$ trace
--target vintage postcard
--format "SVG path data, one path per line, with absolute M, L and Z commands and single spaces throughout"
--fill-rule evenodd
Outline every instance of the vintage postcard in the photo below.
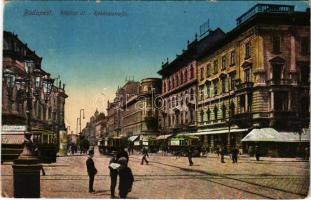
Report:
M 310 14 L 309 2 L 304 1 L 94 1 L 22 1 L 4 0 L 3 5 L 2 55 L 1 160 L 1 196 L 5 198 L 84 198 L 175 199 L 299 199 L 308 197 L 310 174 L 309 166 L 310 146 Z

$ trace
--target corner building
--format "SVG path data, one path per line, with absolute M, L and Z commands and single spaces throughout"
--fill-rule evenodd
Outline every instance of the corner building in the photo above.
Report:
M 237 26 L 231 31 L 226 34 L 225 38 L 216 45 L 198 56 L 198 73 L 197 124 L 198 130 L 197 134 L 212 150 L 221 145 L 229 147 L 241 144 L 241 139 L 253 129 L 269 127 L 279 131 L 286 131 L 293 132 L 309 125 L 309 93 L 310 53 L 309 48 L 310 34 L 309 9 L 304 12 L 298 12 L 294 10 L 294 6 L 261 4 L 257 4 L 237 19 Z M 244 149 L 248 148 L 243 144 Z

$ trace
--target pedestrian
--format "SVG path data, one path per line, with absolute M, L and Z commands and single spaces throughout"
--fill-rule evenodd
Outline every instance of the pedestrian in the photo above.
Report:
M 220 153 L 220 149 L 218 145 L 216 148 L 217 157 L 218 156 L 219 158 Z
M 120 165 L 119 172 L 119 194 L 120 198 L 124 199 L 126 198 L 128 193 L 131 192 L 134 180 L 134 178 L 131 169 L 127 166 L 128 162 L 128 161 L 125 157 L 121 157 L 118 161 Z
M 233 163 L 237 163 L 238 158 L 238 154 L 239 152 L 237 148 L 236 147 L 232 147 L 231 152 L 232 157 L 231 155 Z
M 111 194 L 111 198 L 115 198 L 115 189 L 117 182 L 118 171 L 118 167 L 121 165 L 119 163 L 118 165 L 117 154 L 116 152 L 113 152 L 113 156 L 110 161 L 109 163 L 110 177 L 111 181 L 110 188 Z
M 144 160 L 148 166 L 149 161 L 148 163 L 148 160 L 145 158 L 148 157 L 149 159 L 148 149 L 145 147 L 143 147 L 142 152 L 143 157 L 142 155 L 141 165 L 145 164 L 144 163 Z
M 117 155 L 117 157 L 118 161 L 121 157 L 125 157 L 129 162 L 129 157 L 128 152 L 125 151 L 123 147 L 121 147 L 118 152 Z
M 94 155 L 94 150 L 90 150 L 88 154 L 88 159 L 86 161 L 87 170 L 89 178 L 89 192 L 92 193 L 96 191 L 93 188 L 94 178 L 97 173 L 97 168 L 96 170 L 95 165 L 93 159 L 92 159 Z
M 225 152 L 223 147 L 222 145 L 219 149 L 219 153 L 221 157 L 221 163 L 225 163 L 224 160 L 224 156 Z
M 193 152 L 191 148 L 189 148 L 187 156 L 188 156 L 189 166 L 193 166 L 193 160 L 192 162 Z
M 260 160 L 260 151 L 259 146 L 256 145 L 255 150 L 255 154 L 257 162 L 258 161 Z

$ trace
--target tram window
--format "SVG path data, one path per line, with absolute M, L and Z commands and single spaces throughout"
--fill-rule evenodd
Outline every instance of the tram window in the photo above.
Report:
M 42 142 L 43 144 L 47 144 L 48 142 L 48 135 L 43 135 Z

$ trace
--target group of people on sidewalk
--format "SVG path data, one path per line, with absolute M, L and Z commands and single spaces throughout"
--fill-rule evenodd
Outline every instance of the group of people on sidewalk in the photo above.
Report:
M 115 190 L 117 183 L 117 179 L 119 175 L 119 197 L 123 199 L 125 199 L 126 198 L 128 193 L 131 192 L 134 180 L 134 177 L 132 171 L 128 166 L 129 157 L 127 152 L 122 148 L 117 152 L 113 152 L 113 156 L 110 161 L 108 166 L 110 173 L 110 182 L 111 180 L 110 186 L 111 198 L 115 198 Z M 91 149 L 88 154 L 88 158 L 86 162 L 87 170 L 89 178 L 89 192 L 94 194 L 95 190 L 93 188 L 94 179 L 97 172 L 93 159 L 92 159 L 94 155 L 94 151 L 95 150 Z

